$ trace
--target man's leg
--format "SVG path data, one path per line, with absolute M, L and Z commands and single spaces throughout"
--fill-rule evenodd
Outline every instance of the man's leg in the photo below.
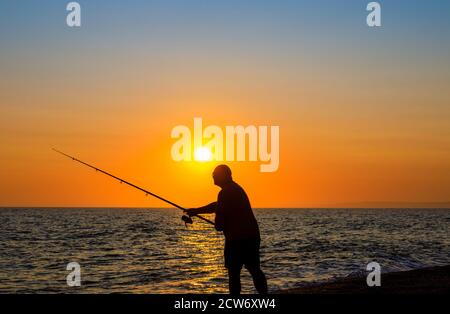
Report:
M 240 278 L 241 267 L 230 267 L 228 268 L 229 282 L 229 293 L 233 295 L 239 295 L 241 291 L 241 287 Z
M 263 272 L 260 267 L 260 240 L 258 240 L 249 242 L 248 247 L 246 251 L 247 255 L 246 256 L 246 261 L 245 265 L 247 269 L 251 275 L 253 279 L 254 285 L 259 294 L 267 294 L 268 292 L 267 281 L 265 276 Z
M 259 294 L 266 294 L 268 293 L 267 282 L 266 278 L 264 274 L 259 266 L 252 266 L 254 267 L 249 267 L 247 268 L 253 279 L 254 285 Z

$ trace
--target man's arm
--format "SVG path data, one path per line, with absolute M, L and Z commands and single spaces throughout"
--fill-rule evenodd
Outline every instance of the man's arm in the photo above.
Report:
M 190 216 L 201 214 L 215 213 L 216 211 L 217 202 L 214 202 L 209 204 L 198 208 L 194 208 L 188 209 L 187 208 L 186 213 Z

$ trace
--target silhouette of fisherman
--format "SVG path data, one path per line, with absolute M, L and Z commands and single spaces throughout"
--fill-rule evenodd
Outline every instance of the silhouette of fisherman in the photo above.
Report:
M 261 294 L 267 294 L 267 282 L 265 276 L 260 267 L 260 234 L 258 224 L 252 210 L 248 197 L 243 188 L 233 181 L 231 170 L 227 165 L 220 165 L 215 168 L 213 174 L 214 184 L 221 187 L 217 201 L 202 207 L 189 209 L 186 211 L 189 216 L 205 213 L 215 213 L 215 228 L 219 231 L 223 231 L 225 238 L 225 247 L 224 251 L 225 265 L 228 271 L 229 279 L 229 288 L 230 294 L 237 294 L 241 293 L 240 273 L 243 265 L 248 270 L 252 277 L 256 290 Z

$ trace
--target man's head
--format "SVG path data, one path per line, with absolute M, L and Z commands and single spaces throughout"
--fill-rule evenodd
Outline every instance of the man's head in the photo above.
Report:
M 219 165 L 214 169 L 213 174 L 214 184 L 221 187 L 228 183 L 232 181 L 232 175 L 231 170 L 228 166 L 224 165 Z

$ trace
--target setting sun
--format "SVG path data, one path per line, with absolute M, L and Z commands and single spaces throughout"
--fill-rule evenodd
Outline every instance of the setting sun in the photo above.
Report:
M 195 160 L 200 162 L 204 162 L 211 161 L 212 159 L 212 155 L 211 150 L 205 147 L 200 147 L 196 149 L 195 148 L 194 156 Z

